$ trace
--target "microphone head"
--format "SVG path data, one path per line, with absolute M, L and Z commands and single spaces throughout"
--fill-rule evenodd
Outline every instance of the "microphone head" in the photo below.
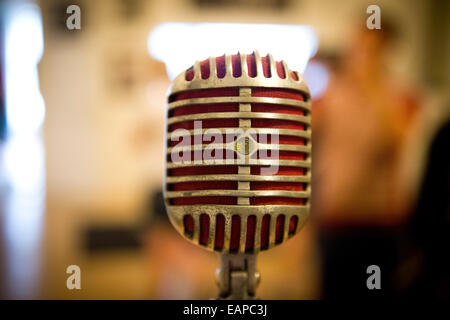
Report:
M 298 72 L 289 70 L 285 62 L 276 62 L 270 54 L 263 58 L 255 51 L 251 54 L 225 55 L 199 62 L 175 78 L 168 93 L 166 128 L 165 203 L 171 223 L 188 240 L 204 248 L 221 253 L 253 253 L 270 248 L 287 240 L 301 229 L 309 213 L 310 191 L 311 137 L 311 100 L 308 87 Z

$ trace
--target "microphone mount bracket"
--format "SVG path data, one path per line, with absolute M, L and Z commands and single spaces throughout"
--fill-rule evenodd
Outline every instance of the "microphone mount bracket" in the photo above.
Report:
M 256 299 L 255 292 L 260 280 L 260 275 L 256 268 L 256 254 L 222 254 L 220 257 L 220 267 L 216 272 L 216 278 L 219 288 L 219 299 L 237 299 L 241 300 Z

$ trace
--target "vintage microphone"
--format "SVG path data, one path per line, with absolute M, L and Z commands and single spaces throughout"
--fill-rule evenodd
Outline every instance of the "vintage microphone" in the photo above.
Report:
M 300 230 L 309 214 L 311 134 L 310 126 L 311 110 L 309 89 L 299 73 L 288 69 L 285 62 L 276 62 L 271 55 L 261 58 L 255 50 L 251 55 L 225 55 L 196 63 L 173 81 L 168 96 L 166 131 L 165 202 L 170 221 L 183 236 L 196 245 L 221 254 L 221 265 L 216 275 L 220 291 L 219 298 L 242 299 L 254 298 L 260 275 L 256 270 L 256 254 L 284 242 Z

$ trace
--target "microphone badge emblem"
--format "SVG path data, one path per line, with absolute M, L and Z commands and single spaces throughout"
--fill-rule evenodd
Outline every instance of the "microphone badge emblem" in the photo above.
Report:
M 219 298 L 240 299 L 254 299 L 260 275 L 256 270 L 256 254 L 282 243 L 298 232 L 304 224 L 309 213 L 311 150 L 311 100 L 308 87 L 299 73 L 289 70 L 285 62 L 278 62 L 270 55 L 262 57 L 255 51 L 251 54 L 225 55 L 195 63 L 193 67 L 181 73 L 172 83 L 168 96 L 166 127 L 165 202 L 170 221 L 179 233 L 194 244 L 221 255 L 221 266 L 217 272 L 216 277 L 219 287 Z

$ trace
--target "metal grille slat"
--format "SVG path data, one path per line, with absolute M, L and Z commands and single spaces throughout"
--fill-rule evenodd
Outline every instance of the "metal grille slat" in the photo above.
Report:
M 176 123 L 188 121 L 202 120 L 225 119 L 240 119 L 261 119 L 284 120 L 298 122 L 308 125 L 310 124 L 310 117 L 297 115 L 288 114 L 280 113 L 258 112 L 216 112 L 212 113 L 204 113 L 192 114 L 180 116 L 169 118 L 167 123 L 170 125 Z
M 166 178 L 166 183 L 192 182 L 199 181 L 251 181 L 284 182 L 302 182 L 306 183 L 310 182 L 310 176 L 308 175 L 299 176 L 279 175 L 265 175 L 267 176 L 259 175 L 240 175 L 234 174 L 220 175 L 209 174 L 205 175 L 178 176 L 170 176 Z
M 216 97 L 196 98 L 184 99 L 169 103 L 168 108 L 170 110 L 185 106 L 194 105 L 213 104 L 236 103 L 251 103 L 280 105 L 284 105 L 296 107 L 303 109 L 307 111 L 311 111 L 311 104 L 308 102 L 298 100 L 283 98 L 266 97 L 240 96 L 228 96 L 224 97 Z
M 277 134 L 282 135 L 299 137 L 307 139 L 311 139 L 311 130 L 305 130 L 286 129 L 268 128 L 251 128 L 251 130 L 257 134 Z M 228 128 L 212 128 L 202 129 L 201 132 L 202 135 L 214 134 L 217 132 L 224 134 L 234 134 L 242 132 L 242 128 L 235 128 L 232 127 Z M 175 131 L 167 133 L 167 139 L 182 137 L 192 137 L 198 132 L 195 130 L 186 130 L 181 130 Z M 200 130 L 197 131 L 200 133 Z
M 167 169 L 189 167 L 211 166 L 214 165 L 234 165 L 267 166 L 275 165 L 282 166 L 286 166 L 308 168 L 311 166 L 310 161 L 296 160 L 278 160 L 256 159 L 248 159 L 248 162 L 243 159 L 226 159 L 224 160 L 211 160 L 195 161 L 179 162 L 181 163 L 168 162 L 166 166 Z
M 167 148 L 167 155 L 173 152 L 192 151 L 209 149 L 222 150 L 230 150 L 235 151 L 235 141 L 230 143 L 220 144 L 210 143 L 212 144 L 192 145 L 176 146 Z M 300 145 L 278 144 L 265 144 L 256 142 L 255 144 L 257 150 L 268 150 L 291 151 L 309 153 L 311 152 L 311 147 L 306 145 Z
M 275 190 L 237 190 L 212 189 L 208 190 L 197 190 L 175 191 L 166 191 L 166 198 L 194 197 L 217 196 L 246 197 L 270 197 L 274 196 L 278 197 L 301 198 L 309 198 L 310 194 L 308 191 L 297 191 Z

